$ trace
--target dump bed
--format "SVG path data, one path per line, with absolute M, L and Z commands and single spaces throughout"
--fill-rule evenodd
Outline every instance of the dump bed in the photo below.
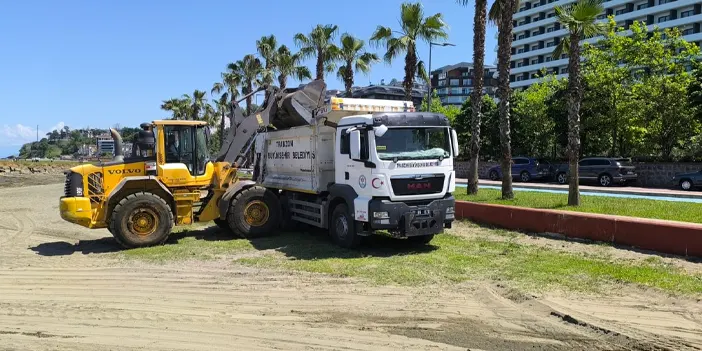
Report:
M 334 181 L 334 161 L 335 129 L 330 127 L 309 125 L 259 134 L 256 141 L 257 152 L 260 156 L 259 161 L 263 171 L 262 185 L 273 188 L 310 193 L 320 193 L 326 190 L 328 184 Z

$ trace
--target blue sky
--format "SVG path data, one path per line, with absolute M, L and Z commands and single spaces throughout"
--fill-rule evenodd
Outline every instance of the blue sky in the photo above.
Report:
M 397 27 L 401 0 L 359 0 L 347 2 L 353 6 L 345 10 L 342 3 L 325 0 L 268 1 L 264 7 L 257 1 L 127 0 L 53 0 L 4 1 L 0 17 L 0 136 L 0 158 L 15 153 L 23 143 L 35 139 L 38 124 L 41 136 L 55 128 L 67 125 L 73 128 L 94 127 L 106 128 L 115 124 L 135 126 L 142 122 L 167 117 L 167 113 L 158 109 L 162 100 L 190 93 L 195 89 L 209 90 L 227 64 L 255 51 L 255 41 L 263 35 L 275 34 L 280 43 L 295 47 L 291 37 L 298 32 L 308 33 L 315 24 L 338 24 L 341 33 L 346 32 L 367 40 L 378 24 Z M 443 13 L 449 26 L 450 41 L 458 46 L 432 49 L 432 68 L 472 59 L 472 7 L 460 7 L 452 0 L 424 0 L 426 14 Z M 373 66 L 370 76 L 356 75 L 356 85 L 365 85 L 403 76 L 403 60 L 399 59 L 389 65 L 383 63 Z M 496 27 L 488 26 L 485 63 L 494 64 Z M 333 74 L 325 78 L 330 88 L 341 88 L 342 84 Z M 428 62 L 428 44 L 419 46 L 419 57 Z M 371 49 L 382 54 L 381 49 Z M 312 60 L 306 63 L 312 68 Z

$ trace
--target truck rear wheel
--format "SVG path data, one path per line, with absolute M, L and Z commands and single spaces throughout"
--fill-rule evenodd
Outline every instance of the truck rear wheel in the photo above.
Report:
M 238 235 L 245 238 L 251 238 L 260 237 L 271 233 L 275 231 L 281 220 L 281 210 L 279 201 L 276 195 L 266 188 L 259 186 L 253 186 L 238 193 L 232 201 L 227 216 L 227 220 L 231 229 Z
M 114 207 L 109 229 L 119 244 L 126 248 L 144 247 L 163 244 L 166 240 L 171 231 L 173 224 L 173 215 L 169 205 L 164 199 L 152 193 L 144 192 L 140 192 L 126 196 Z
M 332 218 L 329 227 L 331 239 L 338 245 L 345 248 L 357 248 L 361 241 L 361 237 L 356 232 L 354 219 L 349 212 L 347 206 L 344 204 L 338 204 L 335 208 L 332 214 Z

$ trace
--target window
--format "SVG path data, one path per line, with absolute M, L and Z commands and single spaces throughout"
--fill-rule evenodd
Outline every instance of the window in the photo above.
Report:
M 522 67 L 523 66 L 523 62 L 518 62 L 516 66 L 518 67 Z
M 579 166 L 581 167 L 586 166 L 590 166 L 594 165 L 594 160 L 583 160 L 579 162 Z
M 523 80 L 523 76 L 520 75 L 516 77 L 516 81 L 521 81 Z
M 563 59 L 567 58 L 568 57 L 567 54 L 562 54 L 560 58 Z
M 680 18 L 683 18 L 688 17 L 694 15 L 694 10 L 688 10 L 680 13 Z
M 467 95 L 471 93 L 471 89 L 469 88 L 463 88 L 462 90 L 462 94 Z
M 525 35 L 523 34 L 521 35 L 519 35 L 517 39 L 520 40 L 524 39 L 525 37 Z
M 550 42 L 548 43 L 547 43 L 546 47 L 551 47 L 555 46 L 555 43 L 554 42 Z
M 519 10 L 519 12 L 525 11 L 528 9 L 525 7 L 521 7 Z
M 537 2 L 533 4 L 532 8 L 535 8 L 540 6 L 540 4 L 541 3 Z
M 538 63 L 538 59 L 532 59 L 531 61 L 531 65 L 539 64 Z
M 346 128 L 341 130 L 340 135 L 340 154 L 349 154 L 350 146 L 350 140 L 347 133 L 346 132 L 348 128 Z
M 519 54 L 524 53 L 524 49 L 522 48 L 520 49 L 518 49 L 517 52 Z
M 472 84 L 472 79 L 463 79 L 463 85 L 472 85 L 473 83 Z
M 550 18 L 555 16 L 555 12 L 554 12 L 547 14 L 547 18 Z
M 548 27 L 546 31 L 549 33 L 554 31 L 555 29 L 555 27 Z
M 567 72 L 567 68 L 561 68 L 560 73 L 562 74 L 566 74 Z
M 524 158 L 514 158 L 512 159 L 514 164 L 528 164 L 530 163 L 528 159 Z
M 464 77 L 468 77 L 470 76 L 470 72 L 462 72 L 461 76 Z
M 540 19 L 537 15 L 537 17 L 532 18 L 532 22 L 536 22 L 540 20 Z
M 166 163 L 184 163 L 192 175 L 201 175 L 205 173 L 206 164 L 210 161 L 206 141 L 207 139 L 205 129 L 207 127 L 181 126 L 165 126 L 164 129 L 166 144 Z
M 531 47 L 532 52 L 533 50 L 537 50 L 539 49 L 539 45 L 534 45 L 532 46 Z
M 669 3 L 675 1 L 673 0 L 659 0 L 659 5 Z
M 521 26 L 526 24 L 526 21 L 522 21 L 518 23 L 518 26 Z
M 626 11 L 626 9 L 620 9 L 615 11 L 615 15 L 620 15 L 625 13 Z
M 551 62 L 553 58 L 551 56 L 547 56 L 546 58 L 546 62 Z
M 657 22 L 660 23 L 667 21 L 668 21 L 669 16 L 662 16 L 658 18 Z
M 450 88 L 449 93 L 450 91 L 450 94 L 454 95 L 458 95 L 462 93 L 462 88 Z
M 445 79 L 447 75 L 447 73 L 445 72 L 443 72 L 439 74 L 439 79 Z
M 639 10 L 643 9 L 648 8 L 648 3 L 643 3 L 645 4 L 641 4 L 637 6 L 637 10 Z
M 534 31 L 532 32 L 532 36 L 537 36 L 541 34 L 539 30 Z
M 446 86 L 446 80 L 442 80 L 444 79 L 438 81 L 438 86 Z
M 460 84 L 460 79 L 450 79 L 450 85 L 453 86 L 459 86 Z
M 448 89 L 446 88 L 440 88 L 442 89 L 437 89 L 437 94 L 440 94 L 444 95 L 448 93 Z
M 602 15 L 598 15 L 597 18 L 599 20 L 605 19 L 606 17 L 606 15 L 604 14 L 600 14 Z
M 687 28 L 689 29 L 685 29 L 682 33 L 682 35 L 689 35 L 694 33 L 694 28 Z
M 530 77 L 530 78 L 534 79 L 538 78 L 538 74 L 536 73 L 532 73 Z

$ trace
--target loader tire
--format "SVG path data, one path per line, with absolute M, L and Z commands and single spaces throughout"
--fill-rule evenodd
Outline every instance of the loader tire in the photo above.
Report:
M 226 219 L 224 220 L 218 218 L 213 220 L 216 225 L 222 230 L 226 232 L 230 232 L 231 230 L 228 223 Z
M 269 190 L 260 186 L 254 186 L 241 191 L 237 194 L 232 201 L 227 216 L 227 220 L 231 229 L 236 234 L 244 238 L 253 238 L 265 236 L 274 233 L 277 229 L 281 220 L 281 207 L 277 196 Z
M 138 192 L 125 197 L 115 206 L 109 226 L 109 230 L 113 235 L 119 244 L 126 248 L 146 247 L 163 244 L 168 237 L 174 224 L 173 215 L 170 207 L 166 201 L 160 197 L 152 193 L 144 192 Z

